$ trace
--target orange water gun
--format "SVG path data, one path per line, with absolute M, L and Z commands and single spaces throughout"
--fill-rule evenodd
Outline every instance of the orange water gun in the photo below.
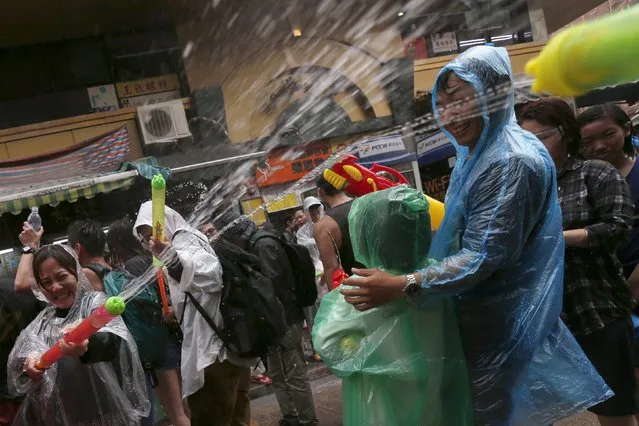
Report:
M 409 184 L 403 175 L 394 169 L 374 163 L 370 169 L 358 164 L 359 159 L 352 155 L 346 155 L 330 169 L 326 169 L 323 174 L 324 178 L 334 187 L 339 190 L 345 190 L 352 195 L 357 197 L 403 184 Z

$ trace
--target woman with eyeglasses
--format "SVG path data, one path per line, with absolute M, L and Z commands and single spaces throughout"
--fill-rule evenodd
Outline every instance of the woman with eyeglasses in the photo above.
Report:
M 625 180 L 614 167 L 604 161 L 583 159 L 580 154 L 582 143 L 576 119 L 570 106 L 560 99 L 546 98 L 530 103 L 522 112 L 519 119 L 521 127 L 535 134 L 548 150 L 557 168 L 558 194 L 561 207 L 565 242 L 564 300 L 562 317 L 599 373 L 616 395 L 589 410 L 598 415 L 601 425 L 634 425 L 633 415 L 639 410 L 635 396 L 637 388 L 634 376 L 633 356 L 634 338 L 630 316 L 632 303 L 630 291 L 615 253 L 616 247 L 627 239 L 633 224 L 633 204 Z

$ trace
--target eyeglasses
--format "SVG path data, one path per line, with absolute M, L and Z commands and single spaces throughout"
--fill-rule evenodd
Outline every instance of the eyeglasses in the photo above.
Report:
M 559 136 L 563 137 L 563 129 L 560 127 L 556 127 L 554 128 L 548 129 L 538 133 L 533 134 L 539 139 L 539 140 L 543 142 L 549 139 L 554 136 L 554 135 L 559 134 Z

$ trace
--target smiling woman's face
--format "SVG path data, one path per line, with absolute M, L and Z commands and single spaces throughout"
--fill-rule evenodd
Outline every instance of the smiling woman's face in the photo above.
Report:
M 473 86 L 469 83 L 461 79 L 452 72 L 447 78 L 445 89 L 438 92 L 437 101 L 437 105 L 440 110 L 440 117 L 445 129 L 453 136 L 458 144 L 467 147 L 472 150 L 479 140 L 483 126 L 483 121 L 480 115 L 479 107 Z
M 49 302 L 58 308 L 65 309 L 69 309 L 75 301 L 78 281 L 76 277 L 61 265 L 58 262 L 55 258 L 49 257 L 40 265 L 39 272 L 39 282 L 45 296 Z

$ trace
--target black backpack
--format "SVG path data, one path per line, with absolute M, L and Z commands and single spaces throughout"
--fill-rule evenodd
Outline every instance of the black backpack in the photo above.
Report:
M 260 272 L 259 259 L 250 253 L 222 239 L 220 239 L 212 245 L 223 269 L 223 286 L 219 311 L 223 321 L 223 328 L 218 327 L 213 320 L 190 292 L 185 294 L 223 342 L 226 348 L 233 353 L 244 358 L 262 357 L 273 347 L 280 343 L 287 329 L 283 306 L 276 296 L 271 281 Z
M 294 279 L 293 288 L 293 294 L 296 304 L 301 307 L 307 307 L 315 304 L 318 296 L 317 289 L 315 282 L 315 267 L 311 256 L 307 248 L 296 243 L 288 241 L 282 237 L 276 235 L 267 231 L 258 231 L 251 239 L 250 243 L 251 251 L 259 239 L 266 238 L 272 238 L 277 240 L 284 248 L 292 270 Z

